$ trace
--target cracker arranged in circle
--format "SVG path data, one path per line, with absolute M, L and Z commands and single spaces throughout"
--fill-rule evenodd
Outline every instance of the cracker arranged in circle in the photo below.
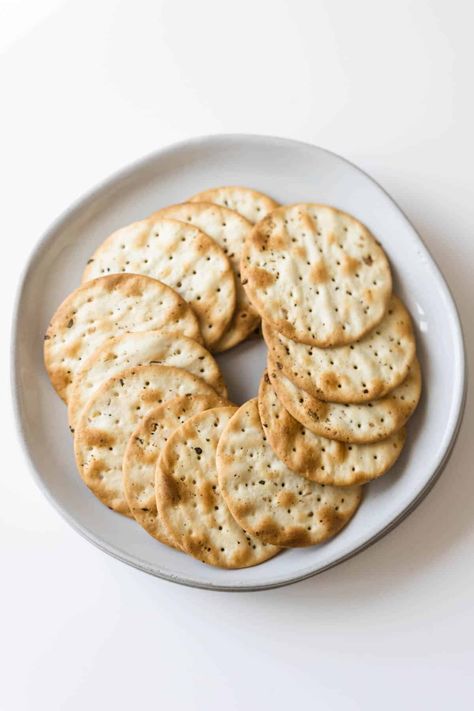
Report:
M 278 398 L 266 372 L 261 380 L 258 397 L 258 406 L 260 418 L 268 441 L 275 454 L 292 470 L 320 484 L 327 484 L 342 487 L 365 483 L 381 476 L 392 467 L 400 454 L 407 434 L 404 429 L 379 442 L 366 444 L 350 444 L 322 437 L 307 429 L 288 412 Z
M 291 547 L 307 546 L 323 542 L 338 533 L 354 515 L 362 499 L 362 489 L 358 486 L 340 488 L 318 484 L 293 472 L 277 457 L 267 441 L 258 413 L 257 398 L 246 403 L 234 414 L 222 434 L 217 449 L 217 462 L 219 485 L 223 496 L 234 518 L 248 533 L 269 544 Z
M 74 447 L 77 466 L 82 479 L 95 495 L 110 508 L 120 513 L 130 515 L 130 511 L 124 495 L 122 472 L 123 456 L 130 437 L 138 424 L 151 408 L 182 395 L 215 395 L 215 391 L 203 380 L 180 368 L 158 365 L 148 365 L 128 368 L 104 382 L 89 400 L 83 410 L 76 424 L 74 438 Z
M 342 403 L 356 403 L 367 402 L 384 396 L 405 380 L 410 366 L 415 357 L 416 345 L 410 317 L 406 309 L 398 297 L 392 295 L 386 315 L 379 325 L 356 343 L 349 345 L 324 349 L 299 343 L 286 337 L 272 328 L 267 322 L 263 322 L 263 333 L 272 361 L 296 385 L 319 399 Z
M 215 460 L 218 441 L 224 428 L 238 408 L 232 407 L 219 407 L 197 414 L 182 425 L 171 435 L 158 461 L 157 474 L 157 502 L 159 514 L 169 531 L 186 552 L 206 563 L 225 568 L 241 568 L 256 565 L 275 555 L 278 551 L 276 547 L 266 545 L 245 532 L 236 522 L 229 511 L 219 489 Z
M 400 430 L 414 412 L 421 394 L 421 373 L 419 364 L 416 358 L 411 365 L 407 376 L 404 381 L 383 398 L 362 404 L 334 403 L 320 400 L 295 385 L 269 358 L 268 363 L 268 373 L 273 387 L 284 408 L 301 424 L 315 434 L 344 442 L 355 443 L 367 443 L 380 441 Z
M 262 318 L 287 337 L 299 342 L 321 347 L 336 346 L 353 342 L 360 338 L 381 321 L 387 308 L 392 286 L 390 267 L 384 252 L 368 229 L 353 217 L 329 206 L 312 204 L 298 204 L 278 208 L 257 224 L 244 245 L 241 268 L 243 283 L 251 301 Z
M 178 427 L 191 417 L 201 411 L 226 404 L 227 403 L 216 395 L 185 395 L 171 400 L 150 410 L 139 423 L 130 438 L 124 454 L 123 463 L 123 481 L 125 497 L 133 517 L 148 533 L 161 542 L 180 549 L 178 542 L 171 536 L 159 517 L 156 503 L 155 480 L 156 466 L 159 456 L 170 436 Z
M 122 274 L 106 276 L 83 284 L 66 298 L 53 316 L 45 336 L 44 349 L 45 366 L 52 384 L 61 398 L 67 402 L 73 378 L 87 357 L 108 339 L 124 333 L 159 329 L 165 333 L 185 335 L 201 342 L 201 337 L 197 318 L 191 308 L 180 295 L 160 281 L 141 275 Z
M 222 352 L 236 345 L 246 338 L 259 325 L 260 317 L 251 304 L 241 282 L 240 263 L 243 244 L 252 227 L 251 223 L 235 211 L 212 203 L 196 203 L 178 204 L 163 208 L 152 215 L 153 219 L 164 217 L 179 220 L 193 225 L 207 234 L 221 246 L 231 263 L 234 271 L 236 283 L 236 308 L 229 326 L 223 335 L 213 348 L 214 352 Z
M 236 211 L 252 223 L 255 224 L 278 206 L 278 203 L 268 196 L 262 193 L 249 188 L 237 186 L 225 186 L 209 189 L 201 192 L 190 198 L 189 202 L 209 202 L 229 208 Z
M 217 343 L 229 324 L 233 315 L 236 299 L 235 280 L 230 262 L 220 246 L 206 234 L 192 225 L 167 218 L 149 218 L 131 224 L 112 233 L 93 254 L 83 274 L 83 281 L 109 273 L 133 272 L 155 278 L 174 288 L 193 308 L 198 317 L 205 344 L 210 347 Z
M 87 401 L 104 381 L 128 367 L 151 364 L 167 365 L 182 368 L 206 381 L 218 393 L 226 398 L 227 390 L 220 369 L 211 354 L 201 345 L 192 339 L 176 334 L 168 334 L 161 331 L 144 331 L 125 334 L 106 341 L 84 361 L 75 376 L 70 392 L 68 407 L 69 422 L 72 427 Z

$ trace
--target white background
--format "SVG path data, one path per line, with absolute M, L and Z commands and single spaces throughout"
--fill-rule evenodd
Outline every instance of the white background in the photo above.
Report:
M 314 708 L 320 710 L 473 709 L 474 569 L 474 419 L 469 400 L 462 431 L 447 469 L 431 494 L 398 529 L 358 557 L 318 577 L 287 588 L 258 593 L 230 594 L 192 590 L 151 578 L 104 555 L 68 528 L 35 487 L 15 434 L 8 394 L 8 344 L 12 302 L 20 271 L 42 230 L 74 199 L 117 168 L 158 147 L 194 135 L 222 132 L 265 133 L 310 141 L 342 154 L 372 174 L 394 197 L 414 223 L 443 270 L 461 310 L 471 371 L 474 330 L 474 105 L 472 77 L 474 54 L 472 3 L 462 1 L 416 1 L 192 0 L 0 1 L 0 117 L 2 365 L 0 511 L 1 578 L 0 583 L 0 711 L 154 708 L 185 710 Z

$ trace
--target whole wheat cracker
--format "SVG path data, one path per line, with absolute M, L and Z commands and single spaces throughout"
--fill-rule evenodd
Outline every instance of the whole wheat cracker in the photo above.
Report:
M 204 410 L 225 404 L 227 403 L 216 395 L 186 395 L 173 399 L 150 410 L 137 426 L 129 440 L 123 458 L 123 481 L 125 497 L 131 512 L 137 522 L 152 536 L 163 543 L 180 549 L 178 542 L 171 536 L 158 515 L 155 486 L 156 465 L 160 454 L 174 430 L 195 414 Z
M 291 547 L 306 546 L 322 542 L 338 533 L 354 515 L 361 501 L 362 489 L 357 486 L 340 488 L 318 484 L 291 471 L 275 454 L 267 441 L 258 413 L 257 398 L 244 404 L 233 416 L 222 433 L 217 450 L 217 464 L 219 485 L 223 496 L 232 514 L 239 524 L 250 534 L 269 544 Z
M 320 400 L 343 403 L 361 403 L 382 397 L 399 385 L 406 378 L 409 368 L 415 357 L 416 347 L 410 316 L 398 297 L 392 295 L 385 318 L 370 332 L 354 344 L 323 349 L 293 341 L 274 330 L 267 322 L 263 322 L 263 333 L 273 363 L 296 385 Z
M 254 224 L 263 218 L 270 212 L 278 206 L 278 203 L 268 196 L 250 188 L 235 186 L 224 186 L 206 190 L 199 193 L 190 198 L 189 202 L 208 202 L 227 207 L 237 212 Z
M 365 444 L 350 444 L 322 437 L 307 429 L 288 412 L 280 401 L 266 372 L 261 381 L 258 396 L 258 406 L 260 418 L 268 441 L 275 454 L 293 471 L 320 484 L 327 484 L 342 487 L 365 483 L 381 476 L 391 468 L 402 451 L 406 436 L 404 428 L 380 442 Z
M 279 549 L 264 544 L 241 529 L 231 515 L 220 493 L 215 462 L 216 447 L 222 431 L 237 408 L 233 407 L 219 407 L 197 414 L 182 425 L 171 435 L 159 458 L 157 470 L 157 503 L 160 516 L 170 532 L 182 546 L 184 550 L 203 562 L 225 568 L 240 568 L 256 565 L 275 555 Z
M 252 224 L 236 211 L 210 203 L 196 203 L 178 204 L 163 208 L 153 214 L 152 218 L 166 217 L 182 221 L 193 225 L 207 234 L 219 244 L 231 262 L 234 272 L 236 284 L 236 307 L 230 324 L 220 339 L 213 347 L 213 352 L 222 352 L 231 348 L 247 338 L 258 325 L 260 321 L 260 317 L 251 304 L 241 283 L 240 268 L 241 253 L 244 241 L 252 228 Z
M 157 329 L 167 333 L 184 335 L 202 342 L 198 321 L 190 306 L 173 289 L 154 279 L 140 275 L 123 274 L 106 276 L 86 283 L 68 295 L 53 316 L 44 339 L 44 357 L 46 369 L 53 386 L 62 399 L 67 402 L 74 375 L 89 355 L 108 339 L 124 333 Z
M 102 382 L 128 367 L 149 364 L 169 365 L 182 368 L 206 381 L 218 393 L 226 398 L 227 390 L 220 369 L 213 357 L 205 348 L 194 340 L 181 335 L 165 333 L 159 330 L 129 333 L 106 341 L 84 361 L 74 377 L 68 403 L 68 414 L 71 428 L 85 404 Z
M 335 403 L 319 400 L 294 384 L 269 358 L 268 363 L 268 375 L 279 399 L 286 410 L 301 424 L 315 434 L 348 443 L 367 443 L 380 441 L 400 430 L 412 415 L 418 403 L 421 393 L 421 373 L 419 363 L 415 358 L 404 381 L 382 398 L 361 404 Z
M 233 315 L 236 301 L 235 281 L 230 261 L 216 242 L 196 227 L 170 218 L 149 218 L 131 224 L 112 233 L 98 248 L 89 260 L 83 275 L 83 282 L 106 273 L 132 272 L 149 276 L 160 280 L 172 287 L 191 305 L 199 319 L 200 327 L 206 346 L 210 348 L 217 343 L 229 324 Z
M 368 229 L 353 217 L 329 206 L 305 203 L 277 208 L 255 226 L 244 245 L 241 269 L 243 284 L 252 303 L 263 319 L 287 337 L 299 342 L 322 347 L 334 346 L 354 342 L 378 324 L 384 316 L 391 293 L 392 283 L 390 268 L 384 252 Z
M 122 467 L 123 456 L 130 437 L 138 424 L 151 408 L 182 395 L 215 395 L 215 391 L 203 380 L 180 368 L 160 365 L 145 365 L 126 369 L 104 382 L 86 404 L 76 424 L 74 438 L 74 447 L 77 466 L 82 479 L 95 495 L 110 508 L 120 513 L 131 515 L 123 490 Z

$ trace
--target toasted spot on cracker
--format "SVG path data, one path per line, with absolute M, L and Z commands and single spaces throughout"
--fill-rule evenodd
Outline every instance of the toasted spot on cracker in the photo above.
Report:
M 311 268 L 310 275 L 310 279 L 312 283 L 317 284 L 322 284 L 328 281 L 329 275 L 326 265 L 321 261 L 314 264 Z
M 252 270 L 253 279 L 258 288 L 264 289 L 269 286 L 275 283 L 276 279 L 275 275 L 263 269 L 256 268 Z

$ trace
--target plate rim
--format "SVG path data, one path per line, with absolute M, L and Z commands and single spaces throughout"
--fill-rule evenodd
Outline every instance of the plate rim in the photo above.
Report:
M 169 144 L 144 155 L 103 178 L 94 187 L 83 193 L 58 215 L 34 244 L 20 273 L 13 304 L 10 345 L 10 382 L 13 405 L 15 429 L 32 478 L 49 503 L 70 526 L 85 539 L 110 556 L 155 577 L 189 587 L 224 592 L 250 592 L 272 589 L 296 583 L 319 574 L 355 556 L 383 538 L 413 512 L 434 486 L 448 462 L 460 431 L 465 409 L 467 386 L 467 365 L 464 334 L 458 307 L 448 284 L 439 266 L 410 220 L 395 200 L 373 177 L 354 163 L 335 152 L 309 142 L 263 134 L 229 133 L 199 135 Z M 451 432 L 449 441 L 431 476 L 417 496 L 400 513 L 372 538 L 346 554 L 315 570 L 284 579 L 275 579 L 266 583 L 237 585 L 216 583 L 203 583 L 182 575 L 174 575 L 148 565 L 136 556 L 120 551 L 105 543 L 83 526 L 59 503 L 43 481 L 42 477 L 33 460 L 24 429 L 18 369 L 19 335 L 19 315 L 26 281 L 39 256 L 65 222 L 69 221 L 89 201 L 111 184 L 131 176 L 137 171 L 175 151 L 195 145 L 218 143 L 224 141 L 246 141 L 298 147 L 310 150 L 316 149 L 349 165 L 379 188 L 403 217 L 415 233 L 424 252 L 424 256 L 437 276 L 439 286 L 443 289 L 446 304 L 451 313 L 456 346 L 460 360 L 459 369 L 460 378 L 455 398 L 455 404 L 453 422 L 449 423 Z

